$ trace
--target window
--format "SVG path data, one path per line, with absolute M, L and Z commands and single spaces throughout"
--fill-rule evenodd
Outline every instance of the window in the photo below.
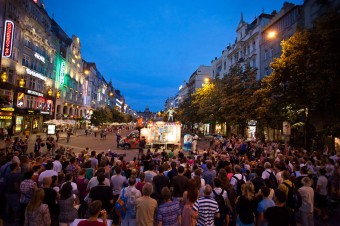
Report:
M 30 68 L 34 70 L 37 70 L 37 64 L 38 64 L 36 60 L 32 60 L 31 63 L 31 67 Z
M 33 89 L 34 91 L 36 82 L 35 78 L 31 77 L 30 76 L 29 83 L 29 89 Z
M 269 51 L 269 57 L 273 58 L 274 54 L 274 51 L 272 47 Z
M 252 62 L 253 67 L 256 68 L 256 59 L 253 59 Z
M 11 57 L 12 60 L 17 61 L 18 61 L 18 54 L 19 50 L 18 49 L 14 47 L 13 50 Z
M 268 51 L 265 51 L 264 54 L 264 60 L 267 60 L 268 58 Z
M 22 65 L 28 67 L 29 65 L 30 57 L 24 54 L 22 60 Z
M 224 61 L 224 70 L 226 70 L 226 61 Z
M 269 75 L 269 68 L 267 66 L 265 69 L 265 75 Z
M 43 91 L 43 84 L 44 82 L 42 80 L 38 79 L 37 84 L 37 91 L 41 91 L 39 92 Z

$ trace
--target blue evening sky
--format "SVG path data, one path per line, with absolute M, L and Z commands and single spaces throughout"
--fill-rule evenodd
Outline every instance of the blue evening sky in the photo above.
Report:
M 166 98 L 175 95 L 184 80 L 188 81 L 191 74 L 201 65 L 211 66 L 211 60 L 221 55 L 221 51 L 230 43 L 234 43 L 236 36 L 236 30 L 242 11 L 246 22 L 252 22 L 254 18 L 263 12 L 270 13 L 274 10 L 278 11 L 283 7 L 284 0 L 173 0 L 141 0 L 137 1 L 115 0 L 44 0 L 46 10 L 59 24 L 70 37 L 74 34 L 79 37 L 82 45 L 82 57 L 89 62 L 95 62 L 99 70 L 103 74 L 107 81 L 111 80 L 115 88 L 120 90 L 125 97 L 126 101 L 134 110 L 143 111 L 147 105 L 154 112 L 163 110 Z M 291 0 L 290 2 L 297 4 L 302 4 L 304 0 Z

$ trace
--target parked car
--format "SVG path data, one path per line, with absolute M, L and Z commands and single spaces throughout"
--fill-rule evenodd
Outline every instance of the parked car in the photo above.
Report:
M 119 144 L 120 147 L 124 149 L 128 149 L 132 148 L 133 149 L 138 148 L 139 142 L 139 134 L 138 130 L 135 130 L 126 136 L 121 138 Z

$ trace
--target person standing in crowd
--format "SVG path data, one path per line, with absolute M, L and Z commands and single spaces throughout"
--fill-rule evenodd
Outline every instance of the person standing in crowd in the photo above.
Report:
M 186 190 L 188 181 L 188 178 L 183 175 L 184 173 L 184 168 L 183 166 L 179 166 L 178 169 L 178 175 L 173 177 L 171 188 L 173 192 L 173 200 L 176 201 L 182 201 L 184 191 Z
M 161 166 L 158 168 L 159 174 L 153 177 L 153 183 L 155 190 L 154 195 L 156 196 L 154 197 L 158 202 L 159 204 L 162 199 L 162 197 L 161 192 L 163 187 L 169 187 L 169 179 L 168 177 L 164 175 L 164 170 L 163 166 Z
M 205 180 L 205 184 L 209 184 L 212 187 L 214 187 L 214 183 L 213 182 L 215 177 L 216 179 L 216 171 L 211 167 L 213 166 L 211 161 L 208 161 L 207 164 L 207 168 L 208 170 L 204 172 L 203 173 L 203 179 Z
M 60 192 L 59 209 L 59 226 L 67 226 L 75 220 L 78 216 L 78 212 L 76 208 L 74 206 L 79 205 L 79 201 L 76 195 L 72 193 L 72 186 L 70 182 L 66 182 L 61 188 Z
M 141 192 L 135 188 L 136 180 L 135 178 L 129 178 L 128 182 L 129 186 L 126 188 L 125 189 L 124 193 L 124 197 L 127 201 L 126 206 L 126 213 L 125 217 L 121 222 L 121 226 L 132 226 L 136 225 L 136 200 L 141 197 Z M 122 191 L 120 195 L 121 197 L 123 194 L 123 188 Z
M 57 172 L 53 170 L 53 163 L 49 161 L 45 166 L 46 171 L 41 172 L 38 178 L 39 185 L 41 184 L 44 177 L 51 177 L 55 175 L 56 176 L 58 176 Z
M 302 226 L 314 226 L 314 220 L 313 216 L 314 208 L 314 191 L 312 187 L 311 186 L 311 181 L 309 177 L 305 177 L 300 181 L 303 185 L 302 187 L 298 189 L 298 193 L 299 192 L 302 199 L 302 204 L 300 208 L 299 207 L 299 212 L 301 219 Z
M 48 205 L 52 225 L 57 225 L 58 223 L 59 206 L 58 205 L 58 195 L 56 191 L 52 188 L 51 189 L 52 179 L 51 177 L 44 177 L 43 181 L 42 182 L 42 187 L 44 190 L 45 196 L 43 202 L 43 203 Z
M 318 208 L 320 208 L 321 212 L 321 216 L 323 217 L 323 221 L 324 220 L 328 219 L 327 204 L 327 198 L 328 192 L 327 188 L 328 184 L 328 180 L 326 176 L 326 169 L 322 168 L 319 171 L 319 176 L 317 181 L 316 192 L 316 197 Z
M 276 206 L 273 200 L 268 198 L 269 194 L 270 194 L 270 190 L 268 187 L 264 186 L 262 186 L 260 190 L 260 194 L 262 195 L 262 199 L 257 206 L 257 225 L 260 226 L 266 226 L 267 224 L 266 220 L 264 218 L 264 214 L 266 210 L 270 207 Z
M 247 182 L 241 186 L 242 195 L 237 198 L 236 203 L 236 211 L 238 215 L 236 222 L 237 225 L 246 225 L 248 226 L 255 225 L 254 218 L 256 211 L 256 207 L 257 203 L 256 199 L 254 195 L 254 185 L 249 181 Z
M 264 218 L 268 221 L 268 226 L 296 226 L 296 223 L 294 214 L 292 210 L 285 206 L 286 198 L 286 193 L 279 189 L 276 189 L 274 199 L 276 206 L 267 208 L 267 209 L 264 214 Z
M 118 198 L 120 194 L 122 188 L 124 184 L 127 180 L 126 177 L 121 175 L 121 167 L 119 166 L 117 166 L 115 170 L 116 171 L 116 175 L 114 175 L 111 177 L 111 181 L 113 196 L 114 202 L 117 201 Z
M 121 136 L 119 132 L 117 132 L 116 135 L 116 145 L 117 143 L 116 147 L 119 148 L 119 143 L 121 139 Z
M 170 165 L 171 166 L 171 170 L 168 172 L 167 176 L 169 177 L 170 183 L 172 183 L 172 179 L 173 177 L 178 175 L 178 171 L 176 167 L 176 165 L 177 165 L 175 161 L 172 161 Z
M 79 222 L 78 226 L 106 226 L 108 225 L 107 218 L 107 213 L 105 209 L 103 211 L 102 208 L 102 204 L 100 200 L 95 200 L 97 201 L 93 201 L 89 206 L 88 211 L 90 215 L 90 216 L 87 220 L 83 220 Z M 98 218 L 100 214 L 103 222 L 98 221 Z
M 34 171 L 29 171 L 24 174 L 24 179 L 20 184 L 20 224 L 22 224 L 24 223 L 25 215 L 25 210 L 32 197 L 34 192 L 37 188 L 37 183 L 32 180 L 33 172 Z
M 206 185 L 203 192 L 204 196 L 200 198 L 195 202 L 193 207 L 194 213 L 194 217 L 197 218 L 197 226 L 214 226 L 214 219 L 220 217 L 220 212 L 218 206 L 218 204 L 215 199 L 211 198 L 212 187 L 210 185 Z
M 197 146 L 198 140 L 199 138 L 197 134 L 194 134 L 192 142 L 192 148 L 193 152 L 195 152 L 196 154 L 197 150 Z
M 91 203 L 92 201 L 99 200 L 102 202 L 102 208 L 106 210 L 109 215 L 110 213 L 112 208 L 113 202 L 114 204 L 112 192 L 111 188 L 105 185 L 104 183 L 105 177 L 104 173 L 99 173 L 97 176 L 97 177 L 99 184 L 91 189 L 89 194 L 89 198 L 88 203 Z
M 9 223 L 18 221 L 20 219 L 16 217 L 21 215 L 20 214 L 20 186 L 21 176 L 19 172 L 18 173 L 19 167 L 17 163 L 12 163 L 9 165 L 10 173 L 6 175 L 4 179 L 5 185 L 6 198 L 7 206 L 7 218 Z
M 35 226 L 50 226 L 51 224 L 51 220 L 49 210 L 47 205 L 42 203 L 43 202 L 45 195 L 44 191 L 41 187 L 34 192 L 31 200 L 27 206 L 26 210 L 25 211 L 25 219 L 24 226 L 34 225 Z
M 157 201 L 154 199 L 150 197 L 153 192 L 153 185 L 150 183 L 146 183 L 143 187 L 142 194 L 143 192 L 143 196 L 137 199 L 136 202 L 136 225 L 141 226 L 154 226 L 154 219 L 157 208 Z
M 61 155 L 59 154 L 57 154 L 54 159 L 53 164 L 53 170 L 59 174 L 62 170 L 62 165 L 60 161 L 61 157 Z
M 139 142 L 139 149 L 138 156 L 138 160 L 140 160 L 140 159 L 143 154 L 144 149 L 146 145 L 146 143 L 145 136 L 142 136 Z
M 181 210 L 180 205 L 178 201 L 171 201 L 171 193 L 168 187 L 163 187 L 161 191 L 161 194 L 164 201 L 164 203 L 158 207 L 157 218 L 158 226 L 180 226 L 181 224 Z

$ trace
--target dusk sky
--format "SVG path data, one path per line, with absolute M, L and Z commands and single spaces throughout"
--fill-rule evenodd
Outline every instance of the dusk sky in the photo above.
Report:
M 112 81 L 114 87 L 120 90 L 125 97 L 127 104 L 137 111 L 144 111 L 145 107 L 149 106 L 150 110 L 155 112 L 163 110 L 166 98 L 175 95 L 183 81 L 187 81 L 193 72 L 201 65 L 210 66 L 212 58 L 221 56 L 221 51 L 230 43 L 234 43 L 236 36 L 236 30 L 242 11 L 246 22 L 252 22 L 254 18 L 263 12 L 270 13 L 274 10 L 279 11 L 283 5 L 284 0 L 240 0 L 236 1 L 228 0 L 143 0 L 139 1 L 105 0 L 94 1 L 86 0 L 44 0 L 45 8 L 70 37 L 74 34 L 80 38 L 82 49 L 82 57 L 89 62 L 95 62 L 99 70 L 108 82 Z M 292 0 L 291 3 L 302 4 L 304 0 Z

